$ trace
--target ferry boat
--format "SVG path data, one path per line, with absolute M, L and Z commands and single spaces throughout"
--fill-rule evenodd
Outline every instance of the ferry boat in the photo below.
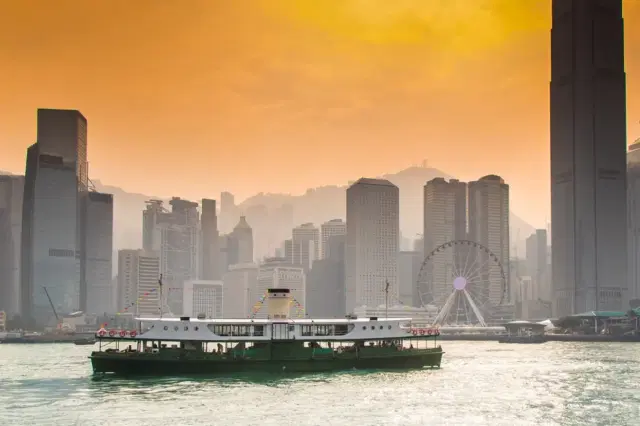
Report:
M 123 375 L 165 375 L 252 372 L 320 372 L 359 369 L 402 369 L 432 367 L 440 367 L 443 351 L 437 344 L 438 330 L 430 328 L 415 328 L 409 318 L 395 318 L 293 319 L 289 318 L 290 289 L 268 289 L 267 294 L 268 319 L 210 319 L 185 317 L 175 318 L 138 318 L 144 332 L 100 329 L 96 334 L 100 349 L 91 353 L 90 359 L 94 373 L 111 373 Z

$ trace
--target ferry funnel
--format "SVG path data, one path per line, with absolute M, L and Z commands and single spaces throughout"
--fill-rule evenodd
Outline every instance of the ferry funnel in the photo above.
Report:
M 268 314 L 270 319 L 289 319 L 290 303 L 290 289 L 286 288 L 273 288 L 267 290 L 268 296 Z

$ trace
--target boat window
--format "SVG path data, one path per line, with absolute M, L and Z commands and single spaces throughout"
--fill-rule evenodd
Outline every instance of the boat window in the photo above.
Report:
M 188 331 L 189 329 L 188 325 L 187 327 L 186 325 L 184 328 L 184 331 Z
M 335 327 L 335 335 L 342 336 L 340 335 L 345 335 L 352 331 L 356 325 L 352 324 L 337 324 L 333 327 Z
M 375 326 L 371 326 L 371 330 L 375 330 Z
M 174 328 L 174 331 L 178 331 L 179 329 L 178 325 L 177 327 L 176 325 Z
M 345 335 L 354 328 L 353 324 L 316 324 L 312 325 L 301 325 L 301 332 L 302 336 L 324 336 Z M 367 329 L 364 326 L 363 329 Z
M 383 328 L 383 326 L 381 324 L 380 327 L 381 331 Z
M 365 330 L 367 329 L 366 326 L 363 326 L 362 329 Z
M 391 330 L 392 328 L 391 324 L 390 326 L 389 324 L 388 329 Z
M 208 324 L 207 327 L 215 334 L 221 336 L 263 336 L 264 326 L 245 325 L 224 324 Z
M 199 329 L 198 325 L 197 327 L 196 325 L 194 328 L 195 331 L 198 331 Z
M 167 331 L 168 330 L 168 326 L 164 326 L 164 330 Z

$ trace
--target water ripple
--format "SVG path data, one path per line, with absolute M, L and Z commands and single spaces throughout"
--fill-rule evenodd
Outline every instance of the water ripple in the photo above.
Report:
M 301 376 L 237 376 L 233 378 L 155 378 L 131 379 L 92 377 L 87 356 L 92 348 L 66 345 L 0 345 L 0 425 L 134 425 L 173 426 L 233 424 L 246 425 L 403 425 L 576 425 L 637 425 L 640 412 L 640 395 L 637 391 L 637 379 L 640 375 L 640 353 L 634 344 L 582 343 L 551 342 L 540 345 L 501 345 L 496 342 L 446 342 L 443 369 L 400 372 L 373 372 L 359 371 Z

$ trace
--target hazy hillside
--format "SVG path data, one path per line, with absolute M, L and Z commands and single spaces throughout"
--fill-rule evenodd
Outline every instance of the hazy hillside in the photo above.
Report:
M 347 185 L 341 187 L 329 186 L 310 189 L 303 195 L 295 196 L 284 194 L 271 194 L 259 193 L 242 202 L 239 207 L 243 210 L 251 206 L 264 205 L 270 214 L 284 204 L 293 205 L 293 224 L 308 222 L 319 224 L 330 219 L 345 217 L 345 192 Z M 396 173 L 382 176 L 400 187 L 401 207 L 401 229 L 404 236 L 411 238 L 422 232 L 422 220 L 423 186 L 426 181 L 436 177 L 452 178 L 447 173 L 431 168 L 412 167 Z M 142 239 L 142 220 L 141 213 L 147 200 L 160 197 L 149 195 L 129 193 L 120 188 L 104 185 L 99 181 L 93 181 L 98 191 L 114 194 L 114 207 L 115 227 L 114 244 L 116 249 L 140 247 Z M 533 232 L 534 228 L 512 213 L 510 215 L 512 244 L 517 244 L 518 253 L 525 255 L 524 240 Z M 290 236 L 290 231 L 278 231 L 283 235 L 269 236 L 270 240 L 282 241 Z M 520 242 L 513 241 L 519 233 Z M 260 239 L 260 233 L 255 236 Z M 263 243 L 256 246 L 265 246 Z

